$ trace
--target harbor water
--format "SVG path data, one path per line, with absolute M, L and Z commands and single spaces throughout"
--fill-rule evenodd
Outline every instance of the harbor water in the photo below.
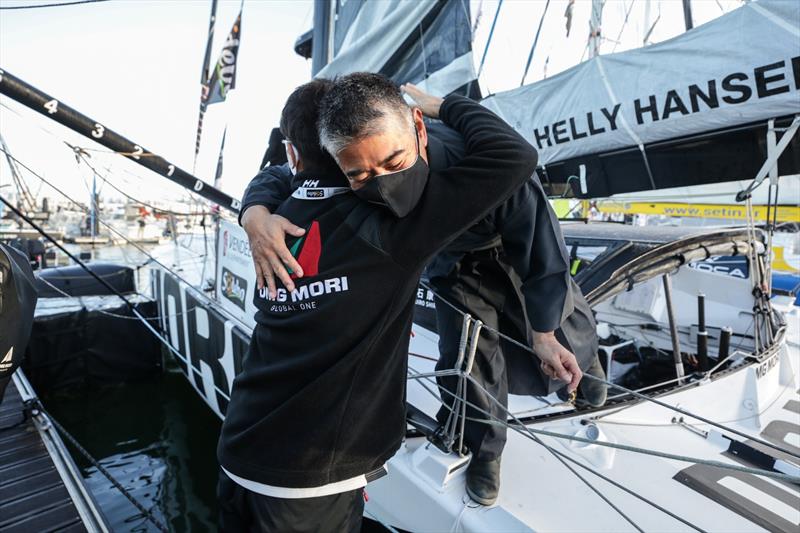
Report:
M 215 490 L 218 470 L 215 451 L 221 422 L 205 405 L 170 358 L 166 358 L 166 370 L 143 381 L 97 387 L 77 387 L 43 396 L 43 403 L 49 411 L 82 445 L 107 470 L 141 503 L 173 532 L 214 531 L 216 522 L 216 505 Z M 69 447 L 90 489 L 114 532 L 144 532 L 157 530 L 91 463 Z

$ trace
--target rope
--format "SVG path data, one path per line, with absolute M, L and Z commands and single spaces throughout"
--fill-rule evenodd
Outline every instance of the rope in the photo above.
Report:
M 688 462 L 725 469 L 787 481 L 796 484 L 800 483 L 800 476 L 793 476 L 779 472 L 775 472 L 725 463 L 718 461 L 704 459 L 683 455 L 642 448 L 628 445 L 595 440 L 577 436 L 558 433 L 540 429 L 534 429 L 526 426 L 504 408 L 514 421 L 524 426 L 532 433 L 590 444 L 594 444 L 647 455 L 684 462 Z M 471 376 L 466 377 L 495 403 L 502 407 L 501 403 L 489 394 L 484 387 Z
M 488 37 L 482 56 L 477 74 L 476 79 L 480 78 L 491 42 L 493 37 L 494 32 L 501 8 L 503 4 L 503 0 L 499 0 L 499 1 L 493 20 Z
M 462 509 L 458 514 L 449 531 L 449 533 L 453 533 L 457 532 L 461 528 L 461 524 L 462 520 L 468 509 L 476 509 L 482 507 L 480 504 L 475 503 L 474 505 L 470 505 L 471 499 L 465 495 L 462 499 Z
M 704 417 L 695 414 L 675 406 L 670 405 L 645 395 L 618 385 L 615 385 L 607 381 L 588 374 L 584 374 L 584 378 L 588 378 L 617 388 L 640 399 L 646 400 L 676 412 L 695 419 L 723 430 L 728 431 L 741 437 L 752 440 L 758 443 L 789 455 L 800 458 L 800 454 L 791 451 L 754 436 L 712 421 Z
M 800 483 L 800 476 L 794 476 L 782 473 L 747 467 L 683 455 L 675 454 L 628 445 L 595 440 L 541 429 L 534 429 L 527 426 L 521 421 L 495 398 L 471 375 L 467 375 L 466 379 L 473 383 L 483 393 L 503 410 L 514 422 L 533 434 L 597 445 L 672 460 L 699 464 L 782 480 L 794 483 Z M 477 411 L 491 417 L 493 416 L 465 399 L 458 399 Z M 498 421 L 500 425 L 510 428 L 514 427 L 506 422 Z M 453 392 L 447 391 L 449 395 L 455 396 Z M 413 380 L 422 376 L 412 376 Z M 493 424 L 492 420 L 484 423 Z
M 632 0 L 626 11 L 624 19 L 616 41 L 613 48 L 612 47 L 611 53 L 614 53 L 616 49 L 618 44 L 620 44 L 620 40 L 623 32 L 628 22 L 629 16 L 631 12 L 633 6 L 636 0 Z
M 698 531 L 705 533 L 704 531 L 691 523 L 632 490 L 625 487 L 590 467 L 565 454 L 554 449 L 545 443 L 534 434 L 530 434 L 523 431 L 519 428 L 528 428 L 518 420 L 519 427 L 509 425 L 507 421 L 503 421 L 494 415 L 473 404 L 468 402 L 470 406 L 477 411 L 487 416 L 498 423 L 519 433 L 524 437 L 539 444 L 552 454 L 567 460 L 575 464 L 606 481 L 638 499 L 650 505 L 658 510 Z M 565 464 L 570 471 L 574 473 L 588 486 L 593 490 L 595 488 L 586 479 L 580 476 Z M 630 522 L 627 516 L 603 497 L 604 501 L 608 503 L 618 512 Z M 470 418 L 471 421 L 487 424 L 492 422 L 487 420 Z M 452 396 L 452 392 L 439 386 L 439 389 Z M 505 407 L 500 404 L 502 409 L 509 415 L 515 418 Z M 638 529 L 637 525 L 631 522 L 634 527 Z M 489 394 L 484 389 L 484 394 Z M 432 394 L 431 390 L 425 387 Z M 449 408 L 445 403 L 445 408 Z
M 20 124 L 32 130 L 37 129 L 48 136 L 71 147 L 71 145 L 61 136 L 40 124 L 33 123 L 19 111 L 1 101 L 0 102 L 0 107 L 4 108 L 23 120 Z M 180 197 L 187 202 L 196 204 L 202 208 L 204 204 L 191 194 L 187 194 L 186 190 L 182 188 L 180 191 Z M 124 152 L 118 152 L 111 150 L 105 150 L 79 147 L 79 150 L 110 154 L 125 155 L 132 155 Z M 120 168 L 121 171 L 141 181 L 146 180 L 142 176 L 131 171 L 126 168 Z M 109 173 L 115 172 L 103 164 L 103 168 Z
M 206 295 L 200 290 L 196 288 L 174 270 L 167 266 L 152 255 L 147 250 L 130 239 L 100 217 L 97 218 L 99 222 L 121 238 L 130 245 L 138 250 L 152 261 L 181 281 L 191 290 L 200 295 L 205 299 Z M 26 170 L 59 193 L 85 213 L 90 212 L 78 202 L 72 198 L 45 178 L 31 169 L 31 168 L 0 147 L 0 151 L 5 153 Z M 54 241 L 52 241 L 70 257 L 73 257 Z M 42 229 L 34 225 L 41 234 L 45 235 Z
M 138 310 L 133 303 L 102 278 L 95 273 L 83 262 L 71 253 L 28 217 L 14 206 L 4 197 L 0 194 L 0 202 L 4 203 L 9 209 L 35 229 L 46 239 L 52 243 L 83 269 L 122 300 L 131 309 L 132 313 L 138 317 L 149 331 L 157 338 L 181 361 L 191 370 L 202 377 L 202 373 L 194 367 L 192 363 L 177 350 L 172 346 L 170 342 L 159 333 Z M 230 400 L 229 394 L 221 390 L 215 383 L 214 386 L 215 391 L 228 401 Z
M 68 442 L 105 477 L 118 490 L 143 514 L 145 518 L 155 525 L 158 530 L 165 533 L 169 531 L 156 517 L 151 510 L 146 508 L 124 487 L 117 481 L 111 473 L 107 470 L 95 459 L 91 455 L 50 413 L 46 411 L 39 402 L 38 409 L 47 416 L 49 421 Z
M 104 176 L 100 174 L 98 170 L 88 161 L 86 151 L 90 149 L 72 145 L 64 141 L 73 151 L 79 160 L 86 164 L 96 177 L 100 179 L 126 198 L 138 204 L 151 209 L 155 212 L 157 212 L 179 216 L 185 216 L 189 217 L 210 214 L 206 211 L 196 212 L 180 212 L 158 207 L 138 199 L 128 194 L 116 186 Z M 121 153 L 119 155 L 126 155 Z
M 156 212 L 168 214 L 176 216 L 184 216 L 189 217 L 210 214 L 204 211 L 198 212 L 180 212 L 162 208 L 156 206 L 136 198 L 128 194 L 114 184 L 104 176 L 99 173 L 95 167 L 90 164 L 86 158 L 85 154 L 79 152 L 84 149 L 79 147 L 74 147 L 70 146 L 74 149 L 77 156 L 90 168 L 94 175 L 126 198 L 142 206 L 147 207 Z
M 70 295 L 58 287 L 41 277 L 37 277 L 37 279 L 43 282 L 51 288 L 65 297 L 73 299 L 77 298 L 80 305 L 84 308 L 86 308 L 82 300 L 83 297 Z M 144 317 L 148 320 L 157 321 L 167 318 L 175 317 L 190 313 L 198 307 L 193 307 L 185 312 L 181 311 L 172 314 L 158 315 L 151 317 Z M 121 319 L 134 320 L 141 320 L 141 317 L 124 315 L 103 310 L 104 309 L 95 309 L 95 311 L 108 316 Z M 141 296 L 145 296 L 140 293 L 136 293 Z
M 427 80 L 429 76 L 427 59 L 427 55 L 425 45 L 424 33 L 423 31 L 421 21 L 418 25 L 419 35 L 421 46 L 422 57 L 423 63 L 423 73 L 424 75 L 423 80 Z
M 520 87 L 524 85 L 525 79 L 528 73 L 529 68 L 532 61 L 533 55 L 538 42 L 544 19 L 546 15 L 550 2 L 550 0 L 547 0 L 542 15 L 540 19 L 535 37 L 531 47 L 525 68 L 522 78 L 521 77 Z
M 584 374 L 583 378 L 588 378 L 624 392 L 642 400 L 648 401 L 665 408 L 684 415 L 701 421 L 705 423 L 723 430 L 727 431 L 744 438 L 750 439 L 763 445 L 798 458 L 800 458 L 800 454 L 781 447 L 763 439 L 737 430 L 718 423 L 704 417 L 697 415 L 678 407 L 674 406 L 601 378 L 596 377 L 588 374 Z M 537 353 L 526 345 L 488 326 L 484 325 L 485 329 L 497 335 L 507 341 L 534 355 Z M 422 281 L 419 283 L 425 288 L 433 293 L 435 297 L 462 315 L 466 314 L 453 304 L 440 296 L 426 283 Z M 709 378 L 710 374 L 706 372 L 704 377 Z
M 605 414 L 601 417 L 594 417 L 590 420 L 596 424 L 619 425 L 624 426 L 647 427 L 667 427 L 675 425 L 676 421 L 675 419 L 667 423 L 649 423 L 619 420 L 606 420 L 604 417 L 621 412 L 622 408 L 614 413 Z M 754 419 L 762 415 L 785 396 L 787 392 L 791 392 L 792 388 L 786 387 L 780 394 L 776 395 L 774 399 L 762 410 L 751 415 L 723 421 L 723 423 L 731 423 Z M 696 427 L 702 425 L 695 423 L 693 424 L 684 422 L 681 424 L 690 427 Z
M 69 2 L 32 5 L 4 6 L 0 6 L 0 10 L 11 10 L 30 9 L 43 8 L 58 7 L 92 3 L 104 2 L 109 0 L 78 0 Z

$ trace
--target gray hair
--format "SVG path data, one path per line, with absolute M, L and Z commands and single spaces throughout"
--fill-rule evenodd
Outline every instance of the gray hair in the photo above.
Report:
M 385 123 L 381 119 L 394 117 L 413 128 L 413 123 L 409 109 L 398 86 L 388 78 L 379 74 L 359 72 L 347 75 L 336 80 L 323 99 L 321 104 L 318 125 L 321 146 L 334 156 L 351 143 L 382 131 Z

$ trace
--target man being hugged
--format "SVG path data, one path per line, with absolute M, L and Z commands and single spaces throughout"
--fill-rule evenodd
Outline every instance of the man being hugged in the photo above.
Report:
M 306 231 L 289 242 L 289 249 L 304 274 L 289 287 L 263 288 L 255 295 L 256 325 L 241 373 L 236 378 L 217 450 L 222 469 L 220 487 L 221 531 L 359 531 L 363 503 L 361 488 L 386 473 L 385 462 L 396 452 L 404 436 L 406 369 L 415 293 L 422 270 L 436 252 L 511 195 L 533 173 L 537 160 L 535 149 L 488 109 L 466 98 L 451 96 L 444 100 L 415 92 L 420 107 L 409 108 L 396 85 L 378 74 L 355 73 L 333 81 L 315 80 L 294 90 L 280 118 L 290 164 L 296 169 L 293 194 L 276 211 Z M 453 168 L 429 173 L 423 113 L 438 118 L 464 136 L 467 155 Z M 578 381 L 581 375 L 573 358 L 563 363 Z M 314 127 L 318 113 L 321 143 L 336 161 L 320 148 Z

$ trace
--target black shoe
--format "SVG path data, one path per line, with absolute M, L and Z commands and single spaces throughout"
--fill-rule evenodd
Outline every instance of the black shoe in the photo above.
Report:
M 605 404 L 607 397 L 607 384 L 589 378 L 583 377 L 579 384 L 579 390 L 583 400 L 593 407 L 599 407 Z M 598 357 L 596 357 L 591 365 L 584 373 L 601 379 L 606 380 L 606 376 Z
M 565 403 L 569 402 L 571 398 L 571 394 L 567 391 L 567 386 L 562 387 L 556 391 L 556 396 L 564 403 Z
M 494 504 L 498 498 L 500 479 L 500 457 L 494 460 L 480 461 L 473 458 L 468 466 L 467 473 L 466 490 L 471 499 L 478 503 L 486 506 L 490 506 Z

